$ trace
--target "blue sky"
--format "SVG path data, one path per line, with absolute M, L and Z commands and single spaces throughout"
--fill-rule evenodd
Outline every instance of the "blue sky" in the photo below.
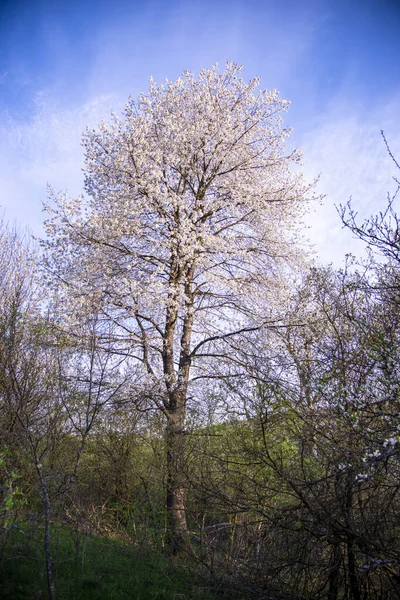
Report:
M 188 0 L 109 2 L 86 0 L 0 0 L 0 205 L 5 217 L 40 234 L 47 183 L 75 195 L 82 190 L 82 153 L 80 135 L 85 126 L 96 126 L 101 119 L 108 119 L 111 108 L 120 113 L 129 94 L 135 97 L 146 88 L 150 74 L 161 83 L 165 78 L 174 79 L 184 70 L 198 71 L 229 59 L 244 65 L 244 79 L 259 75 L 265 88 L 275 88 L 293 103 L 284 123 L 295 128 L 290 142 L 304 151 L 303 171 L 309 180 L 320 174 L 319 192 L 326 194 L 323 206 L 316 207 L 308 219 L 308 234 L 323 262 L 332 261 L 338 266 L 346 252 L 360 253 L 361 249 L 348 232 L 343 232 L 333 205 L 346 202 L 350 195 L 360 214 L 367 216 L 383 207 L 387 192 L 394 189 L 390 176 L 396 174 L 379 134 L 384 129 L 394 153 L 400 154 L 400 0 L 221 0 L 192 2 Z

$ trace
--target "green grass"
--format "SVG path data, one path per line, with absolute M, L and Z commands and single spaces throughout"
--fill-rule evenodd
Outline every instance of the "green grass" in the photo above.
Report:
M 58 529 L 53 535 L 54 573 L 55 571 L 57 600 L 216 600 L 221 597 L 214 593 L 201 578 L 184 568 L 165 559 L 162 554 L 151 548 L 140 547 L 93 535 L 74 538 L 66 529 Z M 46 573 L 43 551 L 43 531 L 26 527 L 18 531 L 14 530 L 6 548 L 0 573 L 0 597 L 4 600 L 34 600 L 47 598 Z M 75 543 L 79 538 L 79 546 Z

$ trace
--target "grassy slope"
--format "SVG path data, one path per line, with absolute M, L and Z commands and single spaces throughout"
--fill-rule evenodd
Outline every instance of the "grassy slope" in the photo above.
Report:
M 211 591 L 201 579 L 186 569 L 173 565 L 155 550 L 143 547 L 140 548 L 101 537 L 80 535 L 79 546 L 67 530 L 60 530 L 55 535 L 53 541 L 54 546 L 57 600 L 183 600 L 187 599 L 215 600 L 221 597 Z M 42 549 L 42 532 L 33 532 L 28 528 L 23 531 L 15 532 L 7 545 L 0 574 L 0 597 L 4 600 L 33 600 L 47 598 L 45 565 Z

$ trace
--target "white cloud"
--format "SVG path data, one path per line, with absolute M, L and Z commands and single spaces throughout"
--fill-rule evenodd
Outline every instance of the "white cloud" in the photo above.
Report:
M 345 203 L 351 198 L 353 207 L 358 211 L 360 221 L 383 209 L 386 205 L 387 193 L 393 193 L 396 188 L 392 177 L 399 174 L 385 147 L 380 131 L 384 130 L 394 155 L 400 156 L 400 128 L 395 119 L 400 109 L 400 96 L 370 112 L 363 110 L 349 112 L 337 105 L 332 107 L 313 129 L 303 137 L 302 148 L 305 152 L 304 173 L 309 180 L 321 173 L 318 190 L 326 196 L 322 206 L 316 208 L 307 220 L 311 226 L 309 237 L 316 247 L 321 262 L 333 262 L 337 267 L 341 264 L 346 253 L 351 253 L 361 256 L 364 252 L 364 246 L 343 228 L 335 207 Z
M 61 109 L 45 94 L 40 94 L 36 99 L 36 110 L 32 117 L 24 122 L 5 117 L 0 124 L 0 162 L 2 166 L 2 172 L 0 176 L 0 207 L 5 210 L 5 218 L 16 222 L 23 226 L 28 226 L 35 233 L 40 233 L 42 221 L 42 203 L 46 198 L 46 184 L 50 184 L 57 190 L 68 191 L 72 196 L 82 192 L 82 182 L 83 151 L 80 145 L 82 133 L 86 126 L 96 127 L 102 118 L 109 118 L 111 107 L 122 104 L 121 99 L 114 96 L 101 96 L 93 98 L 82 106 Z

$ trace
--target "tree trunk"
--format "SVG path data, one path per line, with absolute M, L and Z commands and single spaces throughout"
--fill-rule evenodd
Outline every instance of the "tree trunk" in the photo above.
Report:
M 331 562 L 329 575 L 329 579 L 328 600 L 337 600 L 339 591 L 339 582 L 340 570 L 341 556 L 340 547 L 338 542 L 334 542 L 332 548 Z
M 169 551 L 174 555 L 181 553 L 192 553 L 188 532 L 185 505 L 185 476 L 184 472 L 185 452 L 184 426 L 185 416 L 185 405 L 180 398 L 180 403 L 168 412 L 168 420 L 166 430 L 166 451 L 167 473 L 167 497 L 166 502 L 169 524 L 168 538 L 167 539 Z
M 350 469 L 347 476 L 345 499 L 345 505 L 346 513 L 345 511 L 347 532 L 346 538 L 347 556 L 348 570 L 350 585 L 351 598 L 354 600 L 361 600 L 361 593 L 358 580 L 357 571 L 357 564 L 355 552 L 355 536 L 353 532 L 353 521 L 352 517 L 353 505 L 353 488 L 355 477 L 354 470 Z
M 349 576 L 350 584 L 351 596 L 353 600 L 361 600 L 361 594 L 358 581 L 357 572 L 355 553 L 354 551 L 355 545 L 354 540 L 354 536 L 348 534 L 347 541 L 347 552 L 348 564 Z
M 187 553 L 192 554 L 187 525 L 185 506 L 185 419 L 189 376 L 191 360 L 190 345 L 193 322 L 193 305 L 194 299 L 191 287 L 193 279 L 194 263 L 190 263 L 186 268 L 184 289 L 186 298 L 183 311 L 182 333 L 180 337 L 178 367 L 177 372 L 174 360 L 174 341 L 178 316 L 178 308 L 172 305 L 167 308 L 165 334 L 163 344 L 163 362 L 164 374 L 167 383 L 168 399 L 165 412 L 167 417 L 166 436 L 167 492 L 166 504 L 169 522 L 168 545 L 172 554 Z M 174 297 L 178 280 L 175 276 L 171 279 L 171 286 L 175 292 L 170 295 Z
M 56 595 L 55 584 L 52 565 L 51 544 L 50 519 L 51 513 L 50 500 L 46 481 L 38 467 L 41 485 L 41 489 L 44 505 L 44 519 L 45 523 L 44 540 L 44 545 L 46 565 L 49 600 L 55 600 Z

